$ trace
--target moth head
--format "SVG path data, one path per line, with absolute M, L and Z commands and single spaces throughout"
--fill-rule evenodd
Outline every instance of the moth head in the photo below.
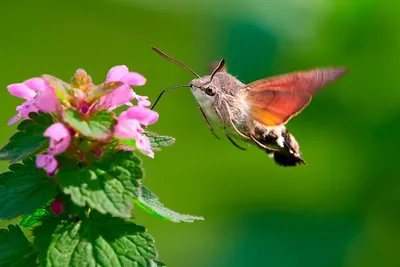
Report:
M 209 99 L 213 99 L 218 93 L 219 92 L 219 88 L 221 88 L 221 80 L 219 76 L 220 75 L 224 73 L 219 73 L 224 67 L 225 63 L 225 59 L 222 59 L 213 71 L 211 75 L 198 78 L 191 81 L 189 85 L 194 95 L 197 97 L 200 95 L 205 98 Z
M 167 88 L 162 91 L 153 105 L 151 109 L 154 109 L 155 106 L 160 99 L 163 94 L 168 91 L 179 88 L 190 87 L 194 95 L 198 101 L 201 105 L 206 104 L 211 104 L 214 98 L 218 92 L 218 88 L 222 88 L 219 86 L 220 79 L 216 78 L 215 80 L 214 78 L 219 71 L 223 70 L 225 63 L 224 59 L 220 60 L 219 64 L 215 68 L 212 73 L 208 76 L 201 77 L 195 72 L 191 69 L 182 63 L 165 54 L 165 53 L 155 47 L 151 47 L 154 51 L 168 60 L 180 66 L 190 72 L 198 78 L 191 81 L 189 85 L 180 85 Z
M 210 81 L 210 76 L 206 76 L 204 77 L 192 80 L 189 84 L 189 85 L 191 89 L 194 94 L 203 94 L 203 95 L 208 97 L 209 98 L 214 98 L 218 91 L 218 85 L 216 81 Z

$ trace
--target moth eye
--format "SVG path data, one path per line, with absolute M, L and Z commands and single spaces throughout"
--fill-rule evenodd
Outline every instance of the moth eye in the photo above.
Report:
M 206 92 L 206 94 L 210 96 L 214 96 L 216 93 L 216 89 L 211 87 L 208 87 L 205 92 Z

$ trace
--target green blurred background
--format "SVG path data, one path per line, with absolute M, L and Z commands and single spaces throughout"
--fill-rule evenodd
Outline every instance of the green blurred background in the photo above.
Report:
M 218 141 L 209 133 L 189 89 L 167 93 L 156 109 L 160 114 L 159 122 L 150 129 L 177 138 L 176 144 L 156 154 L 155 159 L 144 158 L 146 173 L 145 182 L 166 205 L 180 212 L 205 216 L 205 221 L 192 224 L 174 224 L 154 218 L 137 209 L 137 222 L 146 226 L 155 238 L 161 259 L 171 267 L 228 267 L 251 266 L 286 267 L 378 267 L 400 266 L 400 186 L 397 154 L 400 113 L 399 58 L 400 44 L 400 3 L 368 0 L 301 0 L 191 1 L 179 0 L 161 1 L 149 0 L 37 1 L 3 1 L 0 5 L 0 74 L 2 107 L 0 140 L 3 145 L 16 128 L 6 127 L 7 120 L 15 114 L 14 109 L 22 101 L 9 95 L 5 86 L 45 73 L 69 80 L 77 68 L 84 68 L 98 84 L 103 81 L 108 70 L 114 65 L 125 64 L 132 70 L 142 73 L 149 81 L 144 87 L 137 88 L 137 93 L 155 98 L 161 89 L 173 85 L 187 83 L 193 78 L 191 74 L 160 57 L 149 48 L 154 45 L 187 64 L 201 74 L 206 74 L 209 62 L 225 57 L 229 72 L 245 82 L 281 73 L 324 66 L 348 66 L 351 70 L 346 76 L 316 96 L 308 108 L 287 125 L 300 143 L 304 158 L 308 163 L 307 167 L 280 168 L 263 152 L 255 148 L 242 152 L 223 139 Z M 6 170 L 7 164 L 2 162 L 0 168 Z

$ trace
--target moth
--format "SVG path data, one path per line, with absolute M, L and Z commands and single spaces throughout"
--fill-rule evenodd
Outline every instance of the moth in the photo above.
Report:
M 286 128 L 287 122 L 302 111 L 310 102 L 313 95 L 329 84 L 337 80 L 348 72 L 348 68 L 340 67 L 319 68 L 303 71 L 294 72 L 261 79 L 245 84 L 227 72 L 224 59 L 221 59 L 210 74 L 202 77 L 185 65 L 169 56 L 157 48 L 151 47 L 155 52 L 172 62 L 184 68 L 197 77 L 187 85 L 179 85 L 164 89 L 153 104 L 152 110 L 164 93 L 177 88 L 189 87 L 198 103 L 201 112 L 211 132 L 219 139 L 212 126 L 211 121 L 220 127 L 229 141 L 238 148 L 242 150 L 246 150 L 234 140 L 242 140 L 256 146 L 265 151 L 280 166 L 296 166 L 306 163 L 301 156 L 300 147 L 293 135 Z

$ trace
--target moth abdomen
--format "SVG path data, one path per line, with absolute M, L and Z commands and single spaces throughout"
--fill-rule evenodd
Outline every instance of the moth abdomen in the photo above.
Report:
M 274 151 L 266 150 L 270 157 L 272 157 L 276 163 L 281 166 L 295 166 L 303 164 L 305 165 L 306 163 L 301 157 L 300 153 L 299 146 L 293 135 L 283 126 L 275 128 L 270 129 L 265 127 L 257 127 L 256 133 L 257 141 L 263 145 L 271 148 L 276 150 Z
M 274 160 L 278 165 L 286 167 L 293 166 L 302 165 L 300 164 L 306 165 L 306 163 L 301 157 L 290 154 L 283 152 L 277 151 L 279 152 L 274 152 L 273 155 Z

